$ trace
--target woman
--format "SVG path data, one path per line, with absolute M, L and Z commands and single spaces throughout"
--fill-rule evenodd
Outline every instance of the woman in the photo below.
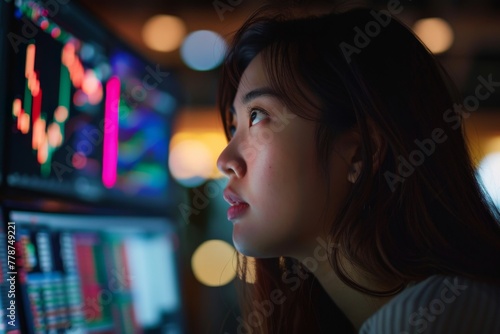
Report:
M 241 315 L 238 319 L 238 333 L 350 333 L 358 331 L 365 333 L 500 333 L 500 282 L 500 232 L 497 213 L 487 200 L 476 180 L 461 126 L 462 118 L 467 115 L 442 69 L 430 53 L 407 28 L 384 12 L 357 9 L 315 17 L 296 18 L 263 10 L 250 18 L 236 34 L 222 68 L 219 104 L 229 144 L 219 157 L 218 168 L 230 178 L 223 197 L 231 204 L 227 218 L 233 222 L 233 241 L 239 253 L 256 259 L 252 265 L 245 256 L 238 262 L 243 282 L 251 264 L 255 271 L 255 283 L 244 284 Z

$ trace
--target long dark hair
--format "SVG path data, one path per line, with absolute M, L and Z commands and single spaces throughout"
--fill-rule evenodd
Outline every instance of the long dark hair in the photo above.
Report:
M 344 283 L 367 294 L 378 296 L 394 295 L 410 282 L 422 280 L 434 274 L 457 275 L 500 285 L 500 231 L 497 212 L 477 182 L 463 133 L 461 100 L 442 67 L 408 28 L 386 13 L 367 9 L 356 9 L 341 13 L 296 18 L 284 13 L 264 9 L 251 16 L 235 35 L 222 68 L 218 102 L 226 133 L 229 140 L 230 109 L 244 70 L 255 56 L 260 53 L 272 88 L 280 94 L 287 108 L 298 116 L 317 120 L 317 150 L 327 179 L 331 146 L 337 136 L 357 126 L 362 134 L 362 171 L 334 222 L 329 222 L 331 242 L 338 246 L 330 248 L 329 259 L 333 270 Z M 256 281 L 250 285 L 242 279 L 242 319 L 247 330 L 260 333 L 353 332 L 354 328 L 332 301 L 328 299 L 316 279 L 294 259 L 283 258 L 255 259 Z M 399 283 L 397 287 L 389 291 L 373 291 L 353 281 L 339 264 L 339 258 L 344 258 L 379 280 Z M 257 320 L 249 318 L 258 305 L 267 301 L 276 289 L 283 293 L 285 301 Z M 378 168 L 373 168 L 374 145 L 372 131 L 377 131 L 385 141 L 385 151 Z M 238 262 L 243 279 L 250 263 L 244 258 Z M 301 283 L 293 292 L 288 283 L 295 278 Z

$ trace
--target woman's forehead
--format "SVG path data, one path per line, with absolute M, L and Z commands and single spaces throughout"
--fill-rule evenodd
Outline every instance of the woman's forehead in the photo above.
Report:
M 240 99 L 243 95 L 252 90 L 258 87 L 268 86 L 268 80 L 265 72 L 263 66 L 262 58 L 260 54 L 256 55 L 252 60 L 246 68 L 240 80 L 237 91 L 235 96 L 235 100 Z

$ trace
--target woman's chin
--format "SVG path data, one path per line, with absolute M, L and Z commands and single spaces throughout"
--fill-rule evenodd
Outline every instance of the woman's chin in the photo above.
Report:
M 249 257 L 262 258 L 266 258 L 277 257 L 281 255 L 274 248 L 272 243 L 263 243 L 261 238 L 250 238 L 249 235 L 244 235 L 238 234 L 233 231 L 233 242 L 234 246 L 239 253 Z
M 258 257 L 257 254 L 259 253 L 257 250 L 255 245 L 246 238 L 243 236 L 236 233 L 236 231 L 233 231 L 233 242 L 234 246 L 238 252 L 246 256 L 254 257 Z

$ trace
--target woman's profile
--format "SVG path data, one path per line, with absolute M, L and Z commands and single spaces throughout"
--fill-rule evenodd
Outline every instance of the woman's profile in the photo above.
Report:
M 441 66 L 408 28 L 383 12 L 366 9 L 356 9 L 345 12 L 303 17 L 263 10 L 250 17 L 235 35 L 222 67 L 218 104 L 229 143 L 218 159 L 218 168 L 229 178 L 224 197 L 231 205 L 227 217 L 233 224 L 233 243 L 240 253 L 239 268 L 242 277 L 241 312 L 237 333 L 500 333 L 500 238 L 499 215 L 478 184 L 462 129 L 462 119 L 467 111 Z M 244 283 L 251 266 L 254 273 L 254 282 Z M 486 74 L 477 87 L 491 80 Z

